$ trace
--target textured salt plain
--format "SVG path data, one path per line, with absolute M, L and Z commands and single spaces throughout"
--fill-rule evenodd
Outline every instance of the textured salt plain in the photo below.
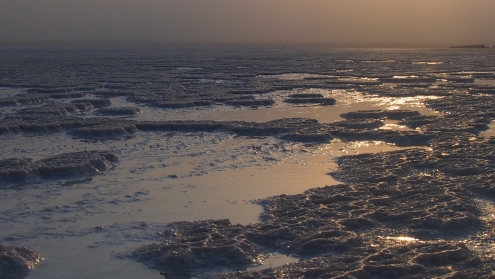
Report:
M 320 278 L 353 276 L 358 278 L 481 277 L 492 275 L 492 179 L 494 151 L 490 121 L 495 114 L 493 103 L 494 58 L 491 50 L 402 50 L 246 49 L 242 50 L 110 49 L 25 49 L 1 48 L 0 102 L 1 240 L 10 247 L 25 246 L 39 254 L 24 251 L 21 257 L 2 253 L 0 274 L 8 278 L 164 278 L 205 277 L 232 278 Z

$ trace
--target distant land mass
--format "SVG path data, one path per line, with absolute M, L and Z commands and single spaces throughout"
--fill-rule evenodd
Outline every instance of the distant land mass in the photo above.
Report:
M 460 46 L 451 46 L 451 48 L 490 48 L 484 45 L 462 45 Z

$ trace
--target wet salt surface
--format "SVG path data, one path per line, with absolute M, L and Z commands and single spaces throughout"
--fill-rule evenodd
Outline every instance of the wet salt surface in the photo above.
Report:
M 27 137 L 16 135 L 4 138 L 2 142 L 5 158 L 29 156 L 36 160 L 69 151 L 81 151 L 91 148 L 116 150 L 121 162 L 101 175 L 88 179 L 83 178 L 36 185 L 19 185 L 2 198 L 2 203 L 8 210 L 2 212 L 6 224 L 1 231 L 7 240 L 29 246 L 43 253 L 45 261 L 29 275 L 38 278 L 64 278 L 64 272 L 54 273 L 52 268 L 65 269 L 77 261 L 79 265 L 93 265 L 92 260 L 101 261 L 101 249 L 94 253 L 93 248 L 87 251 L 82 247 L 94 245 L 91 236 L 77 236 L 79 228 L 105 227 L 111 224 L 143 220 L 147 222 L 164 223 L 186 220 L 221 219 L 226 218 L 235 223 L 247 224 L 258 222 L 263 209 L 251 201 L 282 193 L 296 194 L 310 188 L 336 184 L 335 180 L 325 174 L 337 168 L 332 159 L 339 154 L 353 154 L 367 151 L 370 145 L 376 152 L 397 149 L 393 146 L 378 142 L 334 143 L 315 147 L 305 147 L 300 144 L 281 143 L 270 139 L 248 139 L 219 134 L 189 135 L 175 135 L 158 133 L 129 139 L 98 142 L 84 141 L 75 141 L 63 134 L 55 134 L 49 137 L 43 135 Z M 119 261 L 111 260 L 107 266 L 106 259 L 104 270 L 95 269 L 95 275 L 105 273 L 108 278 L 131 274 L 127 268 L 114 270 Z M 71 249 L 78 250 L 77 258 L 61 256 L 71 245 L 58 241 L 59 237 L 81 244 Z M 145 240 L 123 237 L 122 244 L 131 241 L 137 247 Z M 76 260 L 83 256 L 87 262 Z M 281 261 L 273 261 L 273 267 Z M 83 276 L 92 276 L 86 271 Z M 45 247 L 48 242 L 51 248 Z M 75 230 L 75 237 L 71 232 Z
M 329 266 L 326 258 L 310 253 L 316 247 L 323 247 L 334 253 L 336 266 L 342 260 L 351 271 L 354 263 L 361 263 L 364 271 L 375 275 L 381 272 L 396 272 L 398 277 L 405 276 L 404 271 L 383 268 L 390 263 L 377 256 L 375 260 L 352 260 L 353 255 L 392 254 L 397 255 L 396 263 L 413 258 L 419 265 L 428 266 L 427 256 L 436 267 L 434 253 L 454 253 L 461 265 L 468 266 L 477 259 L 463 248 L 443 241 L 465 242 L 473 250 L 491 253 L 491 234 L 483 230 L 470 236 L 451 236 L 449 225 L 456 229 L 456 222 L 475 222 L 477 211 L 469 207 L 455 209 L 467 214 L 449 223 L 442 215 L 450 216 L 451 193 L 432 193 L 448 200 L 446 209 L 442 212 L 443 202 L 432 199 L 427 202 L 432 216 L 422 215 L 422 205 L 415 205 L 416 212 L 406 207 L 397 209 L 422 217 L 410 221 L 424 232 L 402 220 L 397 226 L 382 225 L 376 218 L 388 218 L 387 206 L 396 199 L 409 204 L 386 187 L 399 181 L 399 186 L 409 185 L 410 178 L 399 175 L 408 168 L 395 169 L 396 162 L 381 161 L 380 152 L 409 150 L 412 146 L 401 147 L 370 139 L 347 141 L 336 139 L 321 143 L 287 141 L 268 136 L 241 136 L 223 131 L 210 133 L 175 131 L 171 132 L 145 131 L 109 139 L 79 139 L 59 130 L 54 132 L 36 133 L 23 132 L 2 134 L 0 144 L 1 158 L 31 158 L 36 161 L 64 153 L 88 150 L 111 150 L 121 160 L 97 175 L 49 180 L 31 180 L 9 185 L 1 191 L 0 206 L 2 229 L 0 237 L 10 245 L 25 245 L 41 254 L 46 259 L 26 278 L 86 278 L 90 276 L 110 278 L 160 278 L 159 272 L 144 265 L 121 257 L 131 255 L 142 245 L 179 241 L 189 249 L 209 252 L 192 239 L 202 239 L 204 235 L 180 230 L 193 226 L 214 231 L 209 236 L 230 235 L 235 242 L 247 236 L 245 254 L 235 254 L 236 244 L 231 247 L 234 259 L 245 260 L 258 255 L 255 262 L 262 265 L 247 271 L 246 278 L 258 278 L 261 271 L 281 277 L 297 277 L 301 270 L 313 270 L 316 275 L 320 265 Z M 388 96 L 379 92 L 397 91 L 396 86 L 374 84 L 378 77 L 357 77 L 372 70 L 358 69 L 366 64 L 393 65 L 393 69 L 373 66 L 373 75 L 414 76 L 406 72 L 421 69 L 419 76 L 438 69 L 422 67 L 453 67 L 457 70 L 471 67 L 471 62 L 454 66 L 449 63 L 409 63 L 411 70 L 397 65 L 404 62 L 399 59 L 336 59 L 329 72 L 293 74 L 293 68 L 258 69 L 259 75 L 252 73 L 258 86 L 267 83 L 275 87 L 293 82 L 292 87 L 253 93 L 254 99 L 273 99 L 272 106 L 234 107 L 220 104 L 209 107 L 167 109 L 128 100 L 125 90 L 139 90 L 139 82 L 122 73 L 121 82 L 107 83 L 103 85 L 122 89 L 89 90 L 87 98 L 106 96 L 112 103 L 111 107 L 139 107 L 140 112 L 132 116 L 106 116 L 120 119 L 141 121 L 198 120 L 265 122 L 290 117 L 303 117 L 315 119 L 322 123 L 342 122 L 341 113 L 362 110 L 416 110 L 423 116 L 434 117 L 403 120 L 378 119 L 385 125 L 375 129 L 382 131 L 428 132 L 435 138 L 441 133 L 455 133 L 461 139 L 467 133 L 469 139 L 486 125 L 488 117 L 472 120 L 473 113 L 485 100 L 459 105 L 467 100 L 463 85 L 446 83 L 453 88 L 439 95 L 437 89 L 423 92 L 418 96 Z M 316 208 L 311 216 L 296 202 L 294 207 L 283 207 L 308 189 L 326 186 L 337 188 L 324 189 L 335 195 L 335 205 L 352 204 L 352 209 L 344 207 L 328 211 L 342 214 L 325 220 L 329 227 L 315 225 L 322 216 Z M 360 178 L 377 179 L 368 185 L 379 197 L 371 197 L 357 185 L 342 179 L 350 188 L 343 187 L 327 173 L 339 173 L 339 167 L 335 161 L 339 156 L 372 153 L 379 157 L 371 157 L 366 165 L 355 168 L 357 174 L 366 171 Z M 236 80 L 203 67 L 174 67 L 174 77 L 189 81 L 184 86 L 192 89 L 211 90 L 210 85 L 234 84 L 246 82 L 239 74 Z M 292 94 L 320 94 L 326 98 L 336 98 L 337 104 L 332 106 L 286 104 L 284 100 Z M 258 221 L 261 213 L 267 226 L 289 228 L 289 235 L 272 238 Z M 306 235 L 291 234 L 299 229 L 283 214 L 293 214 L 309 222 Z M 26 107 L 39 108 L 40 104 L 33 103 L 16 107 L 4 106 L 0 108 L 3 115 L 13 116 Z M 220 271 L 242 269 L 250 265 L 221 265 L 223 251 L 212 257 Z M 202 270 L 200 261 L 197 266 L 183 266 L 188 274 L 209 277 L 211 270 Z M 444 183 L 443 172 L 421 170 L 419 178 L 430 177 L 437 183 Z M 349 89 L 319 88 L 328 76 L 332 76 L 330 86 L 350 81 Z M 459 169 L 442 166 L 447 172 L 460 174 L 467 179 L 473 170 L 462 165 Z M 200 221 L 189 223 L 179 223 L 176 228 L 179 238 L 169 237 L 170 221 Z M 98 118 L 95 108 L 70 114 L 86 118 Z M 317 189 L 300 197 L 317 202 L 322 197 Z M 411 270 L 441 275 L 450 273 L 438 267 L 430 273 L 414 265 Z M 200 223 L 209 219 L 230 219 L 231 226 L 222 221 L 215 225 Z M 80 98 L 50 99 L 50 104 L 69 103 Z M 411 253 L 404 256 L 399 247 L 410 241 Z M 332 75 L 354 72 L 356 77 L 339 77 L 336 84 Z M 430 231 L 438 223 L 447 229 L 442 232 Z M 149 263 L 154 260 L 143 248 L 143 259 Z M 450 117 L 463 110 L 470 111 L 471 115 Z M 332 204 L 320 203 L 320 210 L 331 209 Z M 6 96 L 14 97 L 16 90 L 3 90 Z M 276 268 L 288 262 L 298 262 L 299 258 L 305 258 L 303 262 Z M 450 154 L 447 149 L 437 155 L 444 159 Z M 489 212 L 490 202 L 488 198 L 482 212 Z M 153 73 L 145 73 L 144 80 L 153 80 Z M 212 247 L 223 249 L 223 241 L 216 242 Z M 264 199 L 281 194 L 288 195 L 268 201 Z M 488 144 L 475 138 L 472 142 L 484 146 Z M 467 197 L 462 196 L 458 199 L 464 207 Z M 237 225 L 244 234 L 230 230 Z M 269 218 L 269 212 L 277 212 L 277 206 L 283 209 Z M 154 267 L 167 270 L 166 263 Z M 490 130 L 479 134 L 489 138 Z M 342 245 L 347 245 L 348 252 L 341 252 Z M 416 61 L 439 61 L 432 59 L 416 59 Z M 263 71 L 272 71 L 275 75 L 265 75 Z M 26 91 L 17 91 L 21 94 L 32 94 Z M 382 173 L 390 166 L 390 173 Z M 444 265 L 458 265 L 447 261 Z M 435 124 L 440 119 L 445 125 Z M 378 268 L 373 262 L 383 263 Z M 427 145 L 424 150 L 433 152 Z M 263 243 L 269 238 L 273 243 Z M 406 53 L 412 57 L 419 54 Z
M 306 94 L 321 94 L 326 96 L 335 98 L 338 104 L 334 106 L 301 105 L 299 106 L 287 105 L 278 100 L 275 106 L 269 107 L 250 108 L 238 109 L 226 108 L 222 106 L 207 108 L 182 109 L 178 110 L 165 110 L 148 107 L 140 107 L 141 112 L 132 119 L 147 120 L 199 120 L 265 122 L 285 118 L 294 118 L 298 117 L 315 119 L 322 123 L 330 123 L 342 120 L 340 115 L 349 111 L 370 110 L 397 110 L 397 109 L 418 111 L 422 115 L 443 115 L 439 112 L 426 107 L 425 108 L 424 101 L 430 99 L 436 99 L 439 97 L 433 96 L 403 97 L 389 98 L 374 96 L 370 96 L 357 92 L 351 92 L 343 90 L 307 89 L 309 90 L 296 90 L 275 92 L 269 94 L 271 98 L 276 100 L 282 96 L 299 93 Z M 127 101 L 125 97 L 112 98 L 113 105 L 117 107 L 134 107 L 135 104 Z
M 30 185 L 18 185 L 22 190 L 11 190 L 9 195 L 3 196 L 2 203 L 8 210 L 2 213 L 7 223 L 2 232 L 7 240 L 29 246 L 43 253 L 45 261 L 29 275 L 35 278 L 64 278 L 65 272 L 53 272 L 53 268 L 64 270 L 75 262 L 82 266 L 94 265 L 101 261 L 102 254 L 110 258 L 101 269 L 95 269 L 95 276 L 102 274 L 109 278 L 138 273 L 135 265 L 125 264 L 126 268 L 117 268 L 119 261 L 113 260 L 105 248 L 84 250 L 85 246 L 94 247 L 92 236 L 77 236 L 80 228 L 104 227 L 116 223 L 127 223 L 139 220 L 157 223 L 165 223 L 184 220 L 229 219 L 234 223 L 246 224 L 258 222 L 263 209 L 251 201 L 283 193 L 296 194 L 310 188 L 338 183 L 326 174 L 338 167 L 332 162 L 336 155 L 395 150 L 395 146 L 379 142 L 335 142 L 330 144 L 306 147 L 302 144 L 284 143 L 268 138 L 256 139 L 236 138 L 226 134 L 184 134 L 156 133 L 118 140 L 98 141 L 75 140 L 65 134 L 57 133 L 50 136 L 13 134 L 4 137 L 1 143 L 4 158 L 29 156 L 36 161 L 55 154 L 93 149 L 114 150 L 122 161 L 101 175 L 88 179 L 83 178 L 44 183 L 32 189 Z M 292 257 L 284 258 L 276 255 L 263 266 L 276 266 L 297 260 Z M 117 246 L 138 247 L 145 240 L 128 236 Z M 76 258 L 64 255 L 67 248 L 79 251 Z M 70 241 L 77 241 L 78 246 L 71 248 Z M 93 275 L 85 271 L 84 277 Z M 75 229 L 75 236 L 69 233 Z M 108 239 L 102 243 L 113 242 Z M 128 241 L 136 245 L 129 246 Z M 80 257 L 87 259 L 81 262 Z

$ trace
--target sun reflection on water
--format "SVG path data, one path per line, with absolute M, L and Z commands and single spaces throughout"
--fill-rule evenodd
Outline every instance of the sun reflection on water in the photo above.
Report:
M 390 236 L 386 237 L 387 240 L 391 240 L 403 242 L 416 242 L 420 240 L 412 237 L 405 236 L 391 237 Z
M 435 96 L 415 96 L 413 97 L 399 97 L 401 98 L 393 97 L 381 97 L 380 99 L 381 105 L 385 105 L 388 106 L 388 110 L 394 110 L 399 109 L 399 106 L 410 105 L 414 105 L 420 107 L 424 107 L 424 101 L 427 100 L 431 100 L 438 99 L 441 97 Z

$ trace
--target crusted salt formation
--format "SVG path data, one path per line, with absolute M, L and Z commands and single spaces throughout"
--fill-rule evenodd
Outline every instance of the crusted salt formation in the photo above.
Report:
M 300 262 L 276 268 L 270 268 L 259 271 L 241 271 L 206 276 L 210 278 L 324 278 L 330 277 L 345 278 L 349 277 L 364 278 L 416 278 L 433 277 L 455 278 L 490 277 L 495 264 L 492 258 L 483 257 L 458 242 L 419 240 L 429 239 L 465 237 L 483 229 L 480 210 L 474 202 L 477 193 L 495 195 L 495 178 L 492 174 L 495 166 L 495 140 L 476 137 L 491 113 L 489 109 L 476 114 L 454 113 L 455 109 L 451 107 L 452 113 L 445 116 L 431 117 L 422 117 L 413 112 L 402 111 L 389 115 L 381 111 L 369 111 L 347 114 L 352 121 L 340 123 L 323 125 L 308 119 L 280 120 L 265 124 L 265 133 L 274 132 L 285 134 L 308 132 L 308 127 L 339 137 L 392 138 L 402 134 L 376 130 L 366 126 L 383 118 L 400 119 L 411 127 L 419 127 L 421 132 L 408 132 L 408 136 L 401 139 L 420 139 L 429 149 L 413 149 L 342 157 L 338 159 L 339 169 L 331 174 L 344 184 L 312 189 L 297 195 L 281 195 L 259 201 L 265 210 L 261 217 L 262 223 L 236 227 L 236 233 L 229 235 L 230 244 L 239 249 L 246 240 L 254 248 L 247 253 L 254 258 L 273 251 L 306 258 Z M 179 259 L 177 255 L 183 255 L 195 247 L 193 242 L 182 242 L 179 254 L 174 254 L 175 248 L 168 243 L 176 243 L 175 235 L 169 233 L 164 235 L 165 242 L 156 246 L 140 247 L 137 258 L 165 271 L 170 270 L 168 263 Z M 401 243 L 384 236 L 413 235 L 412 241 Z M 184 272 L 194 274 L 205 266 L 201 263 L 183 267 Z M 188 263 L 202 262 L 201 254 L 188 253 Z M 218 260 L 211 271 L 234 267 Z M 245 123 L 238 123 L 238 133 L 253 133 Z M 195 225 L 187 222 L 173 224 L 177 230 Z M 439 102 L 431 102 L 432 106 L 443 106 L 447 112 L 448 105 Z M 226 230 L 230 225 L 219 223 L 217 231 Z M 163 255 L 169 259 L 160 265 L 155 264 Z M 293 131 L 280 123 L 289 123 L 298 128 Z M 211 238 L 213 234 L 206 229 L 204 239 Z M 471 103 L 475 107 L 483 106 L 482 101 Z M 362 126 L 349 127 L 360 122 Z
M 36 105 L 65 98 L 80 98 L 88 94 L 105 97 L 126 97 L 127 101 L 162 108 L 200 107 L 218 105 L 247 106 L 271 106 L 275 102 L 263 94 L 302 89 L 352 90 L 381 97 L 443 96 L 443 99 L 431 100 L 426 104 L 446 115 L 433 117 L 405 111 L 369 111 L 344 114 L 346 120 L 326 125 L 311 119 L 282 119 L 265 123 L 241 122 L 182 121 L 143 122 L 99 117 L 88 119 L 54 111 L 57 115 L 13 108 L 6 109 L 8 116 L 0 120 L 0 133 L 27 132 L 68 132 L 76 137 L 98 139 L 127 136 L 146 131 L 211 132 L 221 131 L 244 136 L 270 136 L 291 141 L 325 143 L 335 138 L 343 140 L 379 140 L 404 146 L 424 145 L 430 148 L 339 158 L 340 170 L 333 174 L 345 184 L 313 189 L 297 195 L 281 195 L 258 202 L 265 208 L 262 223 L 246 226 L 234 225 L 225 220 L 175 223 L 162 233 L 165 242 L 138 248 L 131 256 L 171 274 L 191 273 L 211 267 L 223 269 L 242 268 L 261 261 L 265 253 L 276 251 L 304 257 L 299 263 L 257 271 L 218 275 L 219 278 L 309 278 L 317 277 L 364 278 L 491 278 L 494 267 L 492 260 L 478 255 L 456 241 L 482 229 L 481 213 L 474 200 L 477 193 L 494 196 L 493 153 L 494 139 L 476 139 L 480 132 L 486 130 L 495 113 L 494 88 L 470 83 L 475 78 L 493 79 L 493 64 L 489 57 L 480 64 L 470 56 L 455 56 L 455 64 L 446 59 L 444 64 L 417 64 L 410 55 L 387 53 L 354 53 L 322 52 L 300 53 L 291 50 L 288 55 L 279 51 L 253 52 L 247 49 L 234 54 L 209 52 L 206 59 L 172 53 L 148 57 L 130 55 L 123 61 L 114 56 L 75 55 L 71 52 L 41 53 L 34 60 L 3 53 L 1 87 L 33 88 L 26 94 L 0 99 L 1 106 Z M 94 173 L 102 168 L 73 155 L 45 161 L 44 176 L 53 177 L 63 174 Z M 30 179 L 39 163 L 28 159 L 8 159 L 0 162 L 7 178 Z M 289 94 L 288 103 L 330 104 L 334 101 L 321 94 Z M 416 131 L 379 131 L 383 119 L 397 120 Z M 408 235 L 422 239 L 402 244 L 385 237 Z M 439 57 L 437 51 L 420 56 L 428 61 Z M 447 78 L 448 84 L 432 85 L 438 78 Z M 10 118 L 10 111 L 25 112 Z M 110 105 L 104 101 L 101 107 Z
M 182 108 L 203 107 L 207 107 L 212 105 L 213 103 L 210 101 L 195 100 L 193 101 L 155 101 L 153 105 L 157 107 L 163 108 L 167 108 L 176 109 Z
M 189 95 L 177 96 L 173 94 L 158 94 L 147 92 L 148 93 L 134 94 L 128 97 L 129 102 L 142 103 L 161 108 L 170 108 L 174 109 L 179 108 L 202 107 L 207 107 L 212 105 L 215 103 L 223 104 L 233 106 L 270 106 L 276 103 L 271 99 L 255 99 L 253 95 L 237 94 L 227 95 L 215 93 L 210 95 L 207 94 L 203 95 L 199 95 L 193 94 Z
M 261 94 L 265 94 L 276 91 L 276 89 L 274 88 L 267 88 L 263 89 L 247 89 L 249 90 L 244 89 L 240 89 L 229 91 L 228 94 L 239 95 L 248 95 Z
M 484 87 L 480 87 L 470 88 L 470 93 L 473 94 L 488 94 L 492 95 L 495 94 L 495 86 L 482 86 Z
M 6 119 L 5 133 L 14 132 L 21 132 L 19 131 L 30 133 L 49 133 L 61 131 L 65 128 L 58 122 L 43 122 L 43 119 L 47 119 L 44 117 L 33 117 L 27 116 L 24 120 L 18 121 L 14 118 Z M 30 122 L 30 118 L 34 120 Z
M 270 106 L 275 104 L 275 102 L 271 99 L 240 99 L 238 100 L 230 100 L 225 102 L 226 105 L 237 106 L 257 107 L 260 106 Z
M 204 132 L 227 131 L 229 126 L 222 122 L 208 121 L 140 121 L 135 124 L 138 130 L 147 132 L 148 131 L 169 131 L 200 132 Z
M 17 132 L 21 131 L 26 132 L 44 132 L 65 131 L 74 136 L 80 138 L 87 138 L 104 139 L 117 137 L 121 136 L 132 135 L 138 131 L 133 122 L 121 119 L 105 118 L 87 118 L 72 116 L 45 114 L 25 114 L 27 115 L 10 116 L 0 120 L 0 132 L 4 133 Z
M 320 123 L 316 120 L 303 118 L 288 118 L 275 120 L 264 123 L 250 122 L 178 121 L 134 121 L 123 119 L 106 118 L 100 117 L 85 118 L 73 116 L 65 116 L 46 114 L 27 114 L 14 117 L 6 117 L 0 120 L 0 133 L 23 132 L 48 132 L 64 130 L 77 138 L 105 139 L 123 136 L 131 136 L 140 131 L 164 131 L 193 132 L 230 132 L 242 136 L 271 136 L 287 140 L 301 142 L 317 142 L 321 143 L 328 142 L 335 138 L 346 140 L 378 140 L 405 146 L 426 145 L 432 134 L 407 131 L 380 131 L 375 129 L 384 125 L 378 119 L 353 119 L 332 123 Z M 473 125 L 477 125 L 476 121 L 465 123 L 468 119 L 458 118 L 465 129 L 474 133 L 478 131 Z M 404 120 L 407 125 L 412 125 Z
M 493 140 L 458 139 L 435 139 L 432 143 L 433 151 L 417 149 L 342 157 L 338 160 L 339 170 L 332 174 L 347 184 L 316 188 L 297 195 L 282 195 L 259 201 L 265 210 L 261 217 L 262 223 L 245 226 L 233 226 L 225 221 L 216 223 L 213 231 L 210 222 L 189 222 L 175 223 L 172 230 L 164 234 L 165 243 L 140 247 L 132 256 L 157 268 L 168 271 L 179 262 L 185 262 L 182 272 L 195 273 L 207 263 L 218 269 L 232 268 L 237 266 L 223 260 L 220 252 L 209 254 L 206 261 L 204 252 L 194 253 L 196 247 L 216 247 L 211 239 L 219 233 L 233 251 L 238 251 L 248 243 L 251 249 L 243 250 L 252 258 L 262 258 L 263 253 L 274 251 L 304 257 L 314 257 L 290 265 L 258 271 L 208 275 L 215 278 L 259 278 L 266 275 L 272 278 L 340 277 L 353 276 L 357 278 L 366 278 L 378 276 L 400 278 L 422 278 L 426 276 L 444 276 L 479 277 L 491 275 L 491 269 L 495 267 L 493 260 L 479 256 L 462 244 L 439 241 L 420 241 L 416 239 L 408 243 L 399 243 L 376 236 L 406 235 L 429 239 L 434 238 L 464 236 L 482 229 L 481 212 L 473 202 L 475 191 L 491 192 L 495 182 L 492 174 L 495 151 Z M 450 153 L 456 158 L 465 158 L 466 162 L 451 160 Z M 464 169 L 479 169 L 475 174 Z M 202 228 L 195 231 L 190 228 Z
M 118 161 L 118 157 L 113 153 L 109 151 L 81 151 L 83 152 L 67 153 L 61 154 L 61 155 L 37 161 L 35 165 L 36 167 L 35 172 L 44 177 L 69 177 L 85 175 L 95 175 L 105 170 L 110 164 Z
M 407 118 L 400 122 L 402 124 L 414 129 L 418 128 L 426 133 L 432 134 L 457 132 L 460 133 L 468 133 L 474 135 L 476 135 L 488 129 L 488 123 L 490 123 L 490 118 L 486 115 L 460 115 L 456 114 L 454 115 L 447 115 L 443 117 L 422 117 L 424 116 Z
M 284 100 L 284 102 L 294 104 L 316 104 L 324 106 L 331 105 L 335 105 L 337 101 L 333 98 L 324 98 L 324 96 L 320 94 L 291 94 L 288 98 Z
M 405 88 L 428 88 L 433 86 L 433 83 L 430 83 L 427 82 L 423 83 L 411 83 L 399 84 L 395 87 L 400 89 Z
M 68 93 L 52 93 L 54 94 L 35 93 L 21 94 L 11 97 L 4 98 L 0 98 L 0 106 L 15 106 L 32 105 L 44 103 L 55 99 L 72 98 L 80 98 L 85 96 L 85 94 L 80 92 L 72 92 Z
M 333 175 L 338 179 L 352 184 L 354 188 L 370 191 L 373 196 L 361 196 L 366 202 L 366 218 L 368 223 L 380 222 L 382 226 L 397 226 L 420 235 L 436 234 L 433 230 L 447 231 L 451 234 L 467 233 L 475 229 L 481 229 L 479 217 L 481 213 L 472 203 L 473 195 L 466 191 L 467 185 L 459 183 L 461 179 L 449 171 L 453 168 L 449 165 L 453 163 L 455 168 L 460 167 L 453 162 L 447 160 L 443 161 L 432 152 L 417 149 L 353 156 L 338 158 L 340 169 Z M 381 204 L 375 204 L 373 200 L 386 198 L 390 203 L 385 207 Z M 382 197 L 374 195 L 375 193 L 383 193 Z
M 109 99 L 105 98 L 100 98 L 102 99 L 85 99 L 75 100 L 71 102 L 77 104 L 82 103 L 89 103 L 95 108 L 101 108 L 110 106 L 112 103 Z
M 494 260 L 481 257 L 472 252 L 463 244 L 454 244 L 443 242 L 438 242 L 420 241 L 422 242 L 393 244 L 385 247 L 379 244 L 371 245 L 366 249 L 358 250 L 348 254 L 340 255 L 331 254 L 301 261 L 275 268 L 269 268 L 257 271 L 242 271 L 212 275 L 208 278 L 224 279 L 233 278 L 253 279 L 261 278 L 394 278 L 493 278 L 492 271 Z
M 341 113 L 341 117 L 348 119 L 382 119 L 399 120 L 416 116 L 420 116 L 420 113 L 416 111 L 402 110 L 364 110 L 362 111 L 355 111 L 342 114 Z
M 421 77 L 410 77 L 405 76 L 401 77 L 383 77 L 379 79 L 381 82 L 386 83 L 432 83 L 436 82 L 436 78 L 434 77 L 423 76 Z
M 266 251 L 277 249 L 289 253 L 306 256 L 320 255 L 331 251 L 338 252 L 350 251 L 361 245 L 361 240 L 354 232 L 342 231 L 339 224 L 324 224 L 315 219 L 299 223 L 293 222 L 278 224 L 269 222 L 247 226 L 233 225 L 227 220 L 184 222 L 173 223 L 169 230 L 161 232 L 166 240 L 162 243 L 145 245 L 126 255 L 153 267 L 173 273 L 179 271 L 186 273 L 195 273 L 202 269 L 207 268 L 218 270 L 232 269 L 261 264 L 264 260 Z M 316 228 L 315 232 L 310 228 Z
M 77 88 L 69 87 L 49 87 L 45 88 L 33 88 L 28 90 L 29 93 L 40 93 L 49 94 L 55 98 L 78 98 L 84 96 L 84 93 L 80 92 L 82 91 L 93 91 L 97 88 L 93 87 L 75 87 Z
M 34 162 L 32 159 L 26 158 L 20 159 L 14 158 L 12 159 L 0 160 L 0 181 L 9 182 L 16 182 L 25 181 L 29 179 L 37 177 L 46 178 L 59 178 L 79 176 L 95 175 L 107 169 L 113 163 L 118 162 L 118 157 L 113 153 L 109 151 L 81 151 L 83 152 L 66 153 L 53 157 Z
M 18 95 L 13 97 L 1 98 L 0 99 L 0 106 L 17 106 L 26 105 L 39 104 L 53 99 L 50 95 L 44 94 L 21 94 L 23 95 Z
M 330 252 L 341 253 L 346 252 L 362 245 L 362 240 L 355 232 L 346 229 L 343 225 L 336 222 L 325 222 L 323 216 L 316 216 L 315 212 L 309 213 L 313 210 L 299 206 L 289 212 L 282 212 L 282 209 L 289 209 L 279 200 L 268 199 L 262 203 L 268 211 L 261 218 L 265 222 L 252 227 L 246 232 L 246 236 L 251 240 L 267 250 L 275 250 L 282 253 L 295 255 L 303 257 L 312 256 L 316 256 Z M 288 196 L 280 196 L 283 197 L 289 197 L 285 202 L 289 205 L 293 205 L 294 201 Z M 276 205 L 277 209 L 272 208 L 268 210 L 268 203 Z M 330 214 L 324 217 L 330 217 Z
M 134 258 L 145 263 L 150 266 L 166 270 L 169 272 L 180 271 L 185 272 L 207 267 L 210 268 L 243 266 L 262 263 L 263 255 L 260 247 L 249 241 L 244 233 L 245 229 L 242 225 L 233 225 L 227 220 L 208 220 L 210 221 L 186 222 L 173 223 L 169 231 L 161 232 L 168 236 L 165 242 L 160 244 L 151 244 L 143 246 L 133 251 L 131 255 Z
M 142 122 L 136 122 L 136 127 L 141 131 L 179 131 L 192 132 L 196 131 L 207 132 L 223 131 L 224 132 L 231 132 L 241 136 L 271 136 L 287 140 L 299 142 L 313 142 L 322 143 L 331 141 L 334 138 L 339 138 L 345 140 L 378 140 L 397 144 L 405 146 L 426 145 L 431 135 L 422 133 L 406 131 L 379 131 L 375 129 L 384 125 L 382 121 L 371 119 L 353 119 L 329 124 L 319 123 L 317 120 L 304 118 L 287 118 L 270 121 L 265 123 L 247 122 L 225 122 L 203 121 L 168 121 L 154 122 L 150 121 Z
M 80 103 L 68 104 L 53 104 L 40 107 L 32 107 L 24 109 L 17 112 L 20 114 L 27 114 L 31 115 L 38 114 L 65 115 L 68 115 L 72 113 L 76 113 L 88 111 L 94 107 L 88 102 L 85 103 L 81 102 Z
M 341 127 L 350 129 L 361 130 L 365 129 L 366 130 L 370 130 L 378 128 L 383 126 L 384 124 L 382 121 L 374 119 L 349 119 L 345 121 L 335 122 L 331 124 L 334 126 Z
M 139 113 L 140 113 L 140 109 L 137 107 L 113 107 L 111 108 L 102 108 L 98 110 L 97 109 L 97 113 L 104 115 L 124 116 L 129 115 L 135 115 Z
M 8 246 L 4 244 L 0 244 L 0 278 L 5 279 L 20 279 L 26 277 L 29 271 L 35 267 L 42 259 L 37 253 L 25 247 L 20 247 Z
M 66 92 L 62 92 L 49 94 L 52 98 L 57 99 L 64 99 L 81 98 L 86 96 L 86 94 L 82 92 L 80 92 L 68 91 Z
M 430 96 L 435 96 L 439 97 L 448 96 L 454 94 L 452 91 L 458 90 L 458 87 L 454 87 L 450 90 L 446 88 L 442 87 L 435 88 L 427 87 L 429 88 L 421 87 L 388 87 L 378 86 L 368 86 L 359 88 L 370 94 L 375 94 L 384 97 L 407 97 Z
M 29 178 L 32 174 L 32 170 L 34 166 L 33 160 L 29 158 L 17 159 L 19 158 L 12 158 L 10 159 L 0 160 L 0 179 L 6 181 L 23 181 Z
M 79 138 L 105 139 L 110 138 L 116 138 L 124 136 L 130 136 L 134 135 L 138 131 L 135 125 L 131 123 L 114 123 L 117 125 L 95 125 L 76 128 L 69 131 L 68 133 L 73 136 Z
M 437 110 L 451 113 L 454 115 L 472 117 L 470 116 L 479 117 L 487 116 L 491 117 L 495 116 L 495 106 L 494 108 L 495 100 L 490 96 L 482 95 L 460 94 L 456 94 L 436 100 L 429 100 L 425 103 L 429 106 Z

